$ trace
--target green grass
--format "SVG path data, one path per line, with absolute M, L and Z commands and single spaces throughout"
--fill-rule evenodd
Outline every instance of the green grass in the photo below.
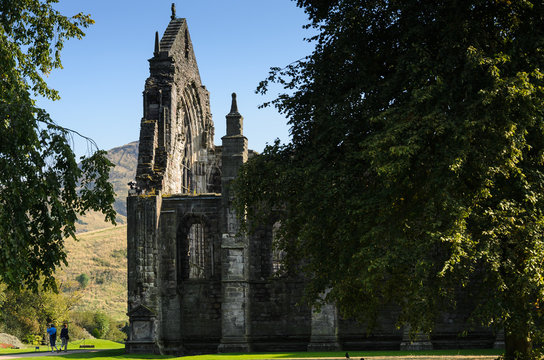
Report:
M 47 356 L 47 360 L 75 359 L 93 359 L 108 360 L 131 359 L 171 359 L 176 357 L 145 354 L 125 354 L 123 344 L 116 343 L 104 340 L 86 340 L 85 344 L 94 344 L 96 349 L 111 349 L 100 351 Z M 317 358 L 344 357 L 345 351 L 340 352 L 301 352 L 279 353 L 255 353 L 249 354 L 245 353 L 215 354 L 179 357 L 176 359 L 185 360 L 248 360 L 271 359 L 294 358 Z M 385 356 L 389 357 L 406 356 L 452 356 L 456 355 L 479 356 L 483 355 L 492 356 L 498 356 L 502 354 L 502 351 L 493 349 L 471 349 L 469 350 L 439 350 L 417 351 L 349 351 L 350 356 L 354 359 L 362 357 Z M 73 342 L 69 349 L 79 349 L 80 342 Z M 16 350 L 12 350 L 9 353 L 21 352 Z M 0 351 L 1 355 L 8 352 Z
M 95 339 L 89 339 L 85 340 L 80 340 L 69 342 L 68 349 L 72 347 L 75 349 L 79 349 L 81 345 L 94 345 L 96 349 L 124 349 L 125 345 L 122 343 L 114 342 L 109 340 Z
M 346 351 L 339 352 L 302 352 L 280 353 L 259 353 L 247 354 L 243 353 L 223 354 L 213 354 L 193 356 L 184 356 L 182 360 L 225 360 L 229 359 L 244 360 L 274 359 L 289 358 L 320 358 L 337 357 L 344 358 Z M 438 350 L 416 351 L 349 351 L 350 357 L 354 359 L 362 357 L 385 356 L 391 357 L 402 356 L 442 356 L 465 355 L 484 355 L 497 356 L 502 354 L 502 351 L 493 349 L 471 349 L 469 350 Z

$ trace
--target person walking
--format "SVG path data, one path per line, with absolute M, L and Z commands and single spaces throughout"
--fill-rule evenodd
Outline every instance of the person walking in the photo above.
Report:
M 54 324 L 52 323 L 48 326 L 47 331 L 47 332 L 49 336 L 51 351 L 54 352 L 53 348 L 57 349 L 57 353 L 59 350 L 56 345 L 56 343 L 57 329 L 56 329 Z
M 62 351 L 63 346 L 64 348 L 65 353 L 67 350 L 67 346 L 69 338 L 67 325 L 68 324 L 64 323 L 60 333 L 61 345 L 60 350 Z

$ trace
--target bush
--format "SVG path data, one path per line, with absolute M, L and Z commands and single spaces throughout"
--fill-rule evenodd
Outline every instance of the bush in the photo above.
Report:
M 69 332 L 70 340 L 92 339 L 94 338 L 87 330 L 76 324 L 73 324 L 69 325 Z
M 96 328 L 98 331 L 99 336 L 94 335 L 91 331 L 92 335 L 99 338 L 104 338 L 105 336 L 108 332 L 110 328 L 110 317 L 105 314 L 106 313 L 100 312 L 96 312 L 94 316 L 94 321 Z
M 127 326 L 125 321 L 116 321 L 108 315 L 101 311 L 94 312 L 90 311 L 84 311 L 82 312 L 72 312 L 71 316 L 73 323 L 72 327 L 77 326 L 87 331 L 91 335 L 96 338 L 105 339 L 115 341 L 125 341 L 126 335 L 122 329 Z
M 95 327 L 96 327 L 94 321 L 94 312 L 88 311 L 85 311 L 81 312 L 72 312 L 71 315 L 74 324 L 86 330 L 86 332 L 90 334 Z
M 116 249 L 118 250 L 113 250 L 111 254 L 111 257 L 118 259 L 128 258 L 127 257 L 127 250 L 125 249 Z
M 24 338 L 24 342 L 31 345 L 39 345 L 41 342 L 43 337 L 39 335 L 35 334 L 36 335 L 28 335 Z
M 125 321 L 116 321 L 118 322 L 114 322 L 110 323 L 110 327 L 109 331 L 105 334 L 104 339 L 105 339 L 118 342 L 123 342 L 127 339 L 128 325 Z
M 19 347 L 23 347 L 23 345 L 20 340 L 16 337 L 12 335 L 5 333 L 0 333 L 0 343 L 6 344 L 10 344 L 10 345 Z
M 79 283 L 81 287 L 81 288 L 85 288 L 88 284 L 90 280 L 89 276 L 87 274 L 83 273 L 76 277 L 76 279 Z

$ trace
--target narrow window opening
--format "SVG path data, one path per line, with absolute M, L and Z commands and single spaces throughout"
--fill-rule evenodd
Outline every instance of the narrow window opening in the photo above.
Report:
M 189 272 L 189 279 L 201 279 L 206 277 L 206 259 L 209 257 L 205 255 L 208 251 L 205 240 L 205 235 L 204 226 L 199 223 L 191 225 L 188 235 L 188 248 Z
M 189 55 L 189 45 L 188 32 L 186 28 L 185 33 L 185 58 L 188 59 Z
M 280 223 L 276 222 L 272 228 L 272 252 L 271 257 L 272 257 L 271 261 L 272 265 L 272 274 L 277 274 L 282 272 L 283 266 L 282 262 L 285 256 L 285 252 L 279 248 L 280 238 L 280 233 L 279 231 L 280 227 Z

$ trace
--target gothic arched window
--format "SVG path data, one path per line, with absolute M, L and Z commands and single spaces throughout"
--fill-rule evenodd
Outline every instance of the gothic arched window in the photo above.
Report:
M 182 219 L 177 235 L 177 265 L 178 279 L 181 281 L 189 279 L 208 279 L 214 276 L 213 252 L 213 240 L 210 236 L 208 227 L 204 218 L 197 216 L 189 216 Z
M 280 222 L 275 222 L 272 228 L 272 254 L 271 258 L 272 270 L 272 274 L 278 274 L 282 269 L 282 262 L 285 256 L 285 252 L 279 248 L 279 244 L 280 238 L 279 236 Z
M 189 264 L 189 279 L 201 279 L 206 277 L 206 266 L 210 255 L 205 236 L 205 227 L 200 223 L 196 223 L 191 226 L 187 235 L 188 245 L 188 251 L 187 256 Z

